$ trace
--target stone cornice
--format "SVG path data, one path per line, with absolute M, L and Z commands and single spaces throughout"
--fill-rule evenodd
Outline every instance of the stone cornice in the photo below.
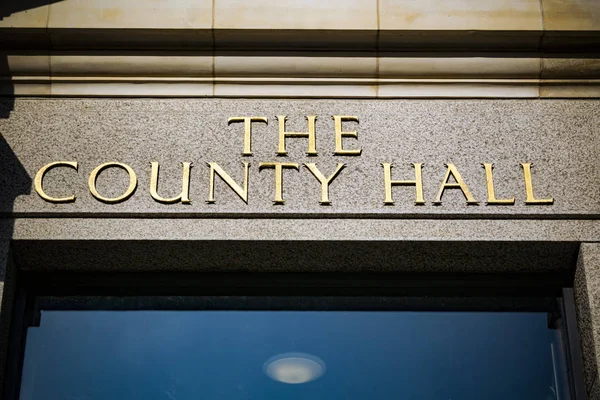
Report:
M 491 98 L 591 98 L 600 97 L 600 59 L 588 55 L 556 54 L 549 57 L 539 53 L 431 53 L 425 52 L 345 53 L 335 52 L 314 54 L 310 52 L 198 52 L 110 51 L 89 51 L 87 52 L 63 51 L 7 53 L 2 86 L 2 94 L 19 96 L 200 97 L 310 97 L 353 98 L 472 97 Z
M 21 96 L 294 97 L 368 98 L 437 97 L 552 98 L 559 97 L 600 98 L 600 3 L 595 0 L 579 0 L 576 6 L 548 0 L 479 0 L 475 2 L 419 2 L 404 0 L 331 0 L 326 2 L 305 0 L 255 0 L 250 8 L 235 0 L 182 0 L 171 2 L 155 0 L 91 0 L 84 2 L 69 0 L 44 0 L 35 8 L 26 9 L 18 0 L 7 0 L 0 9 L 0 94 Z
M 367 52 L 402 51 L 433 52 L 536 52 L 599 53 L 600 39 L 600 23 L 596 30 L 553 30 L 541 29 L 521 30 L 501 29 L 497 30 L 439 29 L 351 29 L 202 29 L 90 28 L 7 27 L 0 18 L 0 50 L 7 51 L 36 50 L 55 50 L 59 51 L 86 50 L 214 51 L 312 51 L 325 52 L 334 51 Z

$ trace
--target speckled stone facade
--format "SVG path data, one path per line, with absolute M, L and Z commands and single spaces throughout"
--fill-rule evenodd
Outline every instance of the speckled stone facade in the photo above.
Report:
M 0 272 L 13 259 L 17 269 L 30 271 L 161 272 L 394 272 L 445 274 L 574 274 L 580 332 L 589 398 L 597 400 L 600 332 L 600 296 L 597 292 L 600 266 L 600 167 L 600 100 L 316 100 L 214 99 L 22 99 L 0 102 L 4 118 L 0 119 L 0 214 Z M 87 177 L 97 165 L 116 160 L 134 168 L 139 183 L 132 197 L 120 204 L 105 204 L 91 196 Z M 159 194 L 168 198 L 181 190 L 181 162 L 193 162 L 190 184 L 191 204 L 161 204 L 149 196 L 151 161 L 160 162 Z M 393 187 L 395 205 L 384 205 L 383 167 L 382 163 L 393 163 L 393 180 L 413 180 L 414 171 L 409 163 L 423 163 L 424 205 L 416 206 L 414 186 Z M 241 185 L 243 162 L 250 162 L 248 204 L 217 178 L 215 185 L 216 204 L 208 204 L 209 176 L 208 162 L 217 162 Z M 287 131 L 306 132 L 306 116 L 316 115 L 317 156 L 306 156 L 307 138 L 287 138 L 288 156 L 277 156 L 278 116 L 288 116 Z M 32 187 L 38 168 L 53 161 L 78 161 L 79 169 L 59 168 L 49 172 L 43 182 L 49 195 L 77 195 L 75 202 L 56 205 L 43 200 Z M 479 205 L 468 205 L 459 189 L 446 190 L 441 205 L 433 205 L 448 163 L 455 164 Z M 344 131 L 358 131 L 358 139 L 344 138 L 345 149 L 362 148 L 361 156 L 336 156 L 333 115 L 356 115 L 360 123 L 344 122 Z M 328 176 L 340 162 L 347 166 L 330 186 L 331 205 L 319 205 L 320 185 L 304 166 L 313 162 Z M 300 169 L 283 171 L 284 205 L 272 204 L 275 188 L 273 170 L 259 171 L 259 162 L 294 162 Z M 128 184 L 123 170 L 109 169 L 98 178 L 97 190 L 107 197 L 120 195 Z M 252 157 L 243 156 L 243 123 L 227 124 L 229 116 L 265 116 L 270 122 L 253 124 Z M 515 205 L 487 206 L 486 175 L 481 163 L 494 163 L 494 182 L 497 198 L 516 197 Z M 532 180 L 537 198 L 553 197 L 552 205 L 526 205 L 522 163 L 533 163 Z M 10 309 L 10 284 L 4 283 L 3 310 Z M 9 313 L 2 311 L 3 328 L 7 330 Z
M 431 217 L 466 216 L 486 218 L 532 216 L 571 218 L 597 216 L 600 209 L 598 157 L 600 116 L 600 103 L 596 101 L 535 100 L 442 100 L 250 100 L 218 99 L 196 100 L 21 100 L 16 102 L 9 118 L 0 120 L 0 129 L 6 142 L 5 158 L 16 157 L 4 172 L 6 184 L 0 196 L 1 212 L 19 215 L 149 215 L 292 216 L 297 215 L 320 216 Z M 109 160 L 129 164 L 138 176 L 138 188 L 131 198 L 119 204 L 103 204 L 90 195 L 87 182 L 91 170 Z M 230 189 L 217 179 L 214 204 L 207 204 L 209 172 L 206 162 L 217 162 L 241 185 L 244 161 L 250 163 L 248 205 Z M 190 187 L 191 204 L 160 204 L 149 196 L 151 161 L 160 162 L 159 192 L 166 198 L 178 194 L 181 187 L 181 162 L 193 162 Z M 383 162 L 393 163 L 392 178 L 396 180 L 413 180 L 415 173 L 410 163 L 423 163 L 424 206 L 415 206 L 415 187 L 397 187 L 393 189 L 395 206 L 384 205 Z M 44 180 L 50 194 L 76 194 L 76 201 L 68 204 L 54 204 L 43 201 L 31 188 L 30 182 L 39 168 L 52 161 L 79 161 L 79 171 L 61 167 L 48 174 Z M 288 156 L 277 156 L 278 128 L 276 116 L 288 116 L 286 130 L 304 133 L 307 129 L 306 115 L 316 115 L 316 156 L 307 156 L 307 138 L 287 138 Z M 461 190 L 447 190 L 440 205 L 433 205 L 448 163 L 455 165 L 479 204 L 467 206 Z M 354 115 L 360 122 L 344 122 L 343 130 L 358 132 L 358 139 L 344 138 L 346 149 L 363 149 L 360 156 L 336 156 L 333 115 Z M 124 171 L 112 168 L 98 178 L 98 191 L 107 197 L 114 197 L 126 191 L 128 180 Z M 347 166 L 330 186 L 331 205 L 320 205 L 320 184 L 302 164 L 313 163 L 328 177 L 340 162 Z M 274 205 L 274 173 L 272 169 L 259 172 L 259 162 L 293 162 L 300 170 L 290 169 L 283 172 L 283 193 L 286 205 Z M 242 157 L 244 124 L 227 124 L 228 118 L 235 116 L 266 116 L 270 124 L 256 123 L 253 127 L 252 143 L 253 157 Z M 497 198 L 516 198 L 515 206 L 487 206 L 486 175 L 481 163 L 495 163 L 494 181 Z M 533 163 L 532 176 L 535 195 L 540 198 L 554 197 L 553 205 L 526 205 L 523 171 L 519 163 Z
M 585 372 L 586 385 L 593 392 L 598 392 L 600 389 L 600 384 L 598 381 L 598 372 L 600 365 L 600 325 L 598 322 L 600 319 L 600 244 L 594 244 L 588 243 L 582 245 L 580 251 L 575 278 L 575 288 L 578 318 L 580 330 L 580 336 L 582 344 Z

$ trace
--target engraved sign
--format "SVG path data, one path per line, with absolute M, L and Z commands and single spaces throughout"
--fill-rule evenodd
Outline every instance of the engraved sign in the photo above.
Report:
M 193 204 L 189 188 L 195 184 L 191 177 L 192 166 L 199 165 L 208 176 L 207 196 L 204 200 L 205 204 L 216 205 L 220 203 L 215 191 L 218 180 L 222 182 L 247 205 L 252 194 L 252 185 L 249 180 L 250 171 L 255 167 L 260 174 L 272 174 L 272 205 L 286 205 L 284 187 L 287 175 L 301 173 L 310 174 L 319 188 L 320 196 L 314 199 L 315 205 L 330 206 L 337 200 L 330 187 L 347 172 L 359 165 L 364 168 L 362 160 L 363 150 L 358 129 L 360 118 L 354 115 L 332 115 L 327 117 L 334 121 L 334 131 L 329 133 L 334 137 L 333 148 L 318 148 L 316 127 L 317 115 L 305 115 L 306 131 L 290 131 L 285 124 L 290 119 L 285 115 L 274 116 L 278 127 L 277 139 L 273 141 L 272 154 L 276 160 L 254 160 L 253 143 L 253 124 L 259 123 L 269 127 L 269 116 L 230 116 L 222 125 L 242 125 L 239 134 L 243 139 L 243 148 L 230 150 L 232 159 L 239 159 L 239 169 L 230 171 L 214 160 L 181 160 L 181 192 L 173 197 L 163 197 L 160 193 L 159 175 L 161 164 L 156 160 L 147 160 L 150 171 L 150 181 L 140 183 L 133 166 L 117 161 L 109 161 L 93 167 L 87 178 L 89 191 L 96 200 L 108 204 L 123 203 L 133 196 L 148 196 L 158 203 L 167 204 Z M 390 207 L 395 207 L 394 193 L 401 190 L 410 190 L 414 192 L 414 206 L 432 205 L 443 206 L 445 194 L 450 191 L 459 192 L 464 199 L 464 206 L 480 205 L 483 201 L 485 206 L 514 206 L 519 198 L 526 205 L 553 205 L 554 199 L 545 193 L 541 197 L 536 193 L 532 175 L 533 164 L 528 159 L 515 165 L 507 165 L 502 168 L 518 168 L 522 169 L 523 193 L 497 193 L 494 184 L 495 165 L 489 160 L 480 160 L 481 174 L 485 176 L 487 199 L 481 199 L 474 196 L 469 183 L 469 176 L 463 176 L 458 165 L 451 163 L 430 166 L 425 159 L 416 159 L 409 163 L 399 165 L 382 158 L 379 163 L 368 167 L 380 169 L 380 179 L 370 182 L 373 192 L 372 201 Z M 81 162 L 70 160 L 66 161 L 50 161 L 37 171 L 34 181 L 35 192 L 46 202 L 58 204 L 76 202 L 81 193 L 60 193 L 44 184 L 44 178 L 49 171 L 58 168 L 74 169 L 73 174 L 79 174 Z M 124 170 L 127 176 L 126 188 L 122 194 L 112 197 L 102 194 L 97 187 L 97 181 L 102 172 L 113 168 Z M 423 167 L 427 164 L 433 170 L 443 169 L 444 173 L 438 187 L 437 196 L 428 198 L 424 191 L 423 178 Z M 287 145 L 292 140 L 304 141 L 306 145 L 305 155 L 315 162 L 297 162 L 288 154 Z M 318 159 L 330 155 L 346 158 L 347 162 L 339 162 L 332 168 L 321 165 Z M 139 183 L 144 187 L 143 193 L 135 193 Z M 353 123 L 353 130 L 345 130 L 344 124 Z

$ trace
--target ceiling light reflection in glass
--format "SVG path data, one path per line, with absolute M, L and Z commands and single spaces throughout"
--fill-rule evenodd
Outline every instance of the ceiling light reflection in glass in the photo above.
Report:
M 300 384 L 309 382 L 319 378 L 324 374 L 326 369 L 325 364 L 320 358 L 306 353 L 283 353 L 275 356 L 266 361 L 263 367 L 265 374 L 276 381 L 288 384 Z

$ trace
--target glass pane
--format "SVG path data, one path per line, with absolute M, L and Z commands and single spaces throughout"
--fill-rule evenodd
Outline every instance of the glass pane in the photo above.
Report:
M 548 328 L 546 313 L 291 311 L 48 311 L 42 313 L 41 324 L 28 330 L 21 394 L 22 400 L 161 399 L 171 400 L 212 399 L 216 400 L 267 399 L 313 400 L 322 399 L 377 400 L 407 399 L 472 400 L 516 399 L 531 400 L 567 399 L 567 391 L 564 386 L 564 366 L 558 332 Z

